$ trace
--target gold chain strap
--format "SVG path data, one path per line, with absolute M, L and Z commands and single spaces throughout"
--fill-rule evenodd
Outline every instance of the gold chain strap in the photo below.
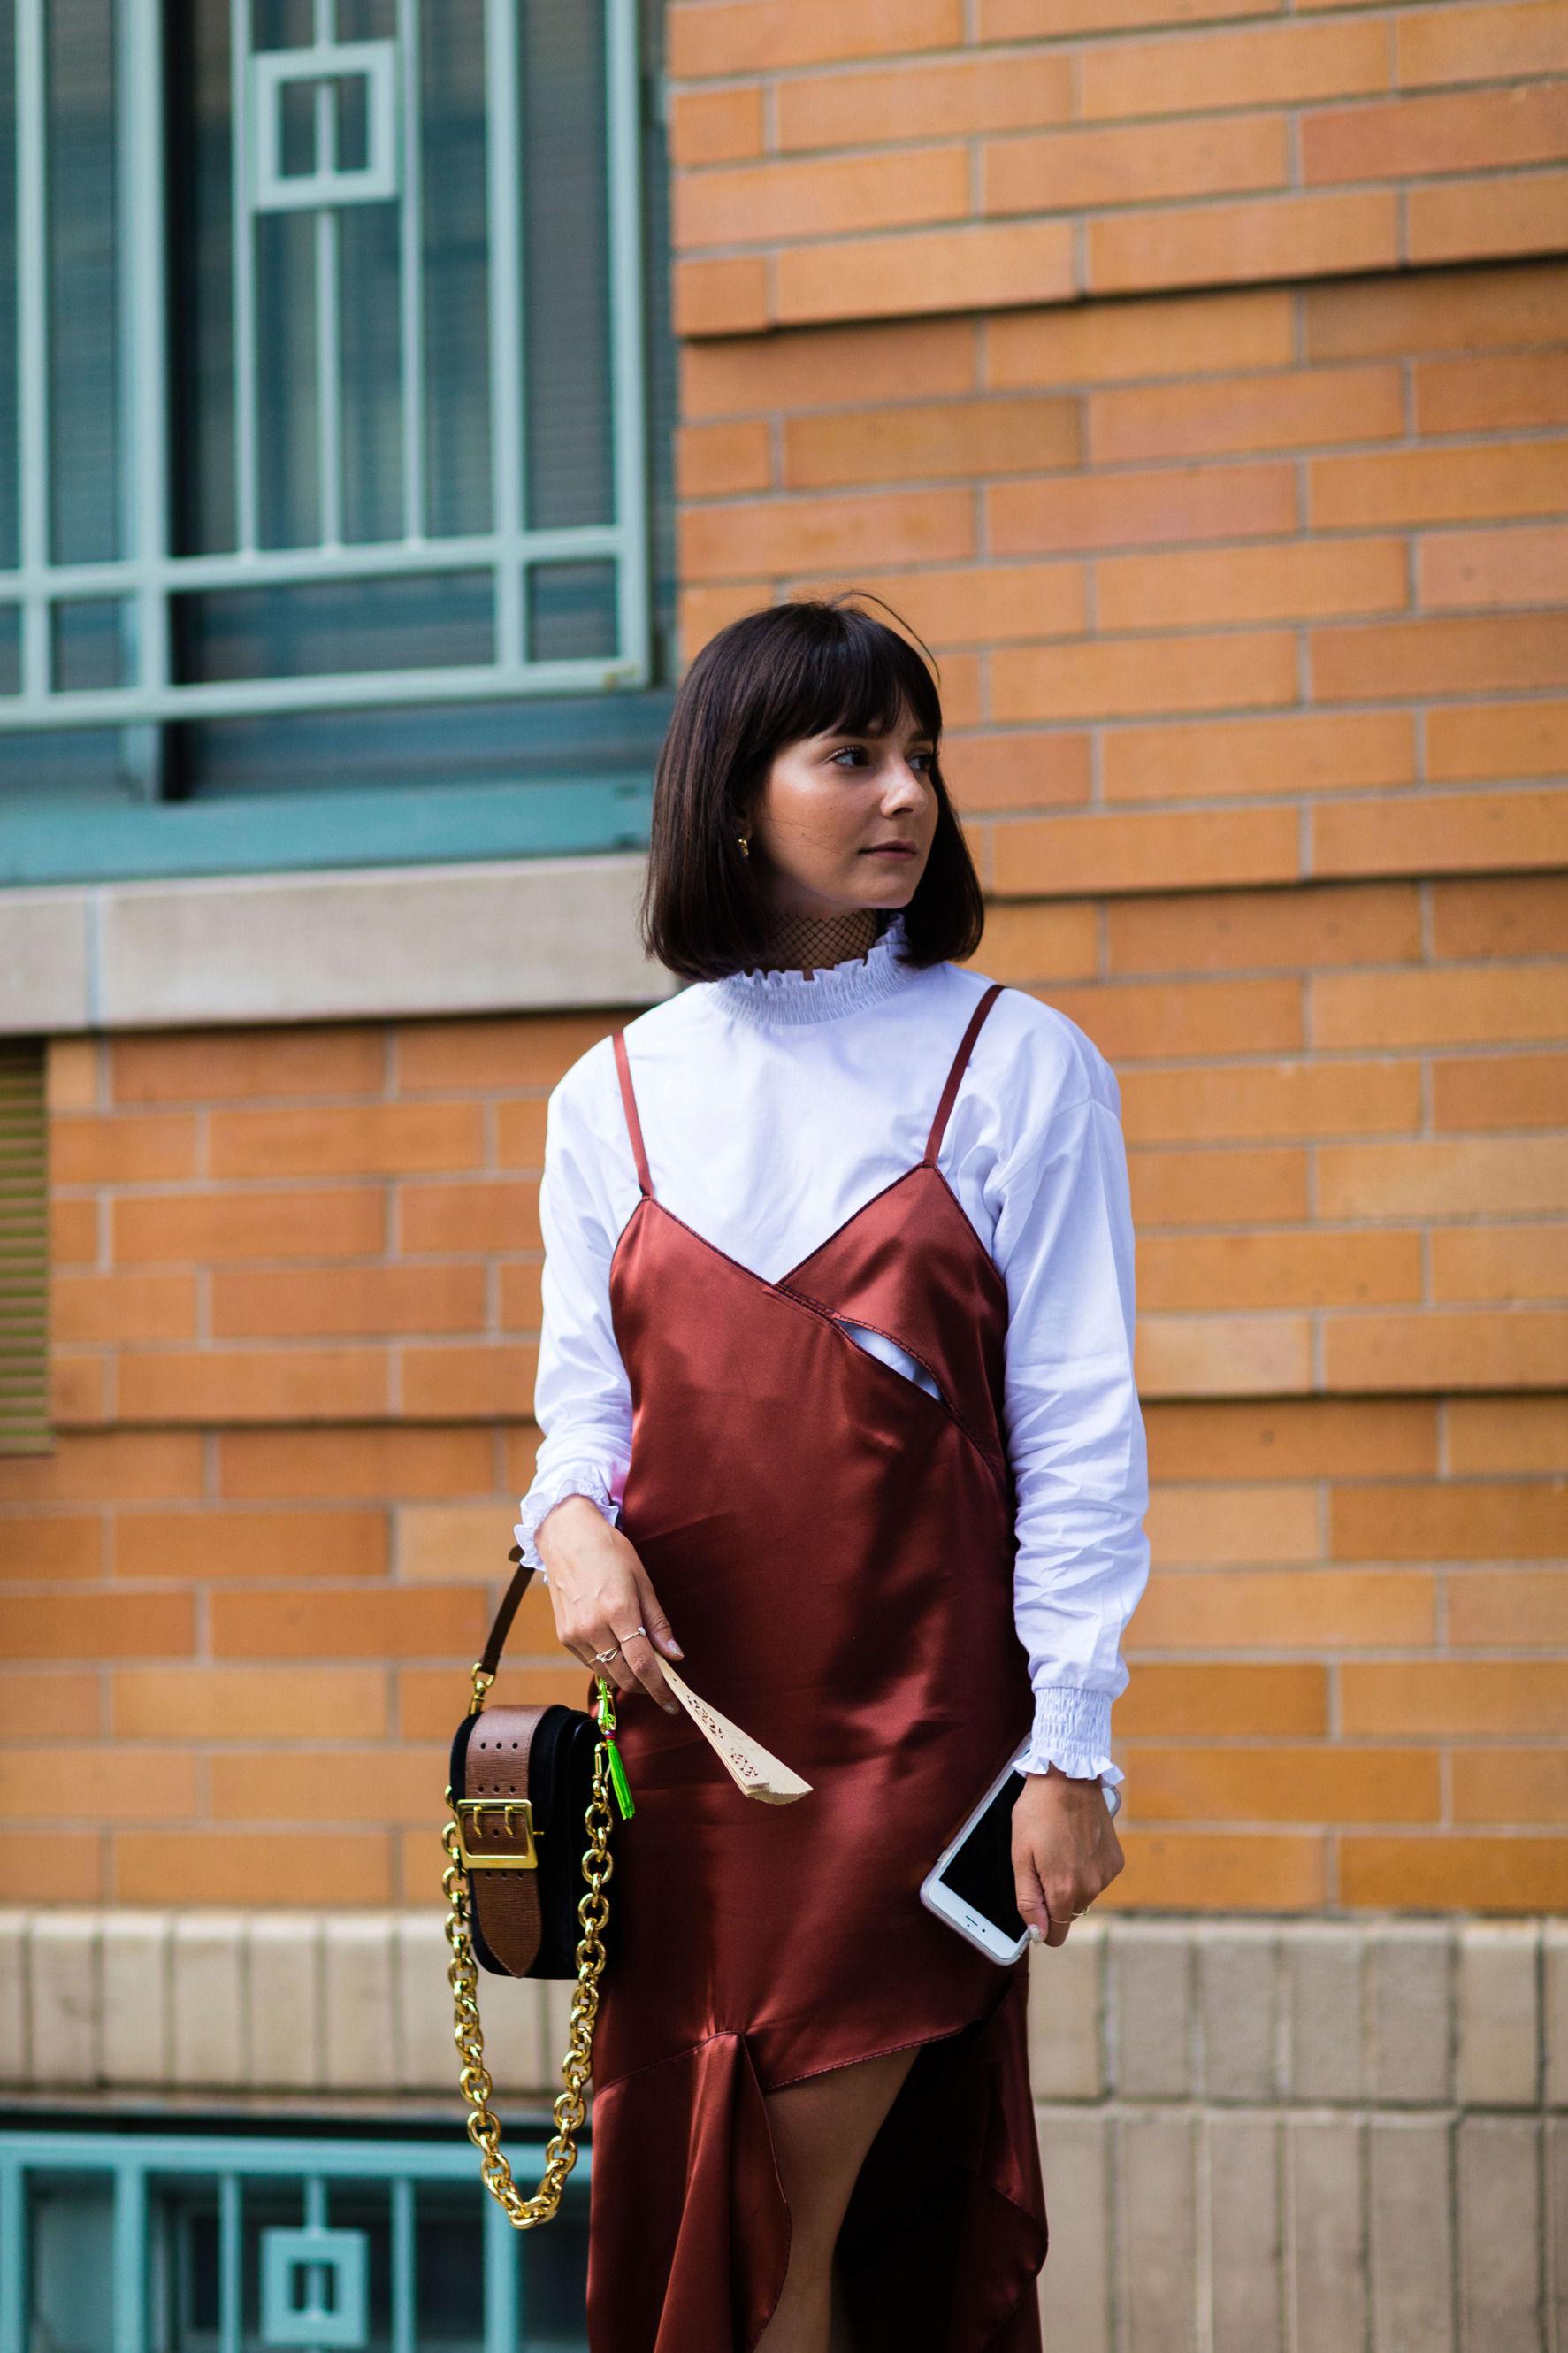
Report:
M 600 1724 L 606 1736 L 596 1746 L 592 1791 L 584 1823 L 588 1845 L 581 1864 L 587 1889 L 577 1908 L 583 1935 L 576 1952 L 577 1974 L 570 2018 L 568 2047 L 561 2065 L 563 2090 L 553 2104 L 555 2132 L 546 2148 L 544 2168 L 536 2195 L 525 2198 L 515 2184 L 510 2162 L 500 2147 L 500 2123 L 489 2105 L 494 2085 L 486 2067 L 478 1996 L 479 1974 L 472 1944 L 471 1889 L 462 1864 L 455 1806 L 442 1837 L 448 1862 L 442 1885 L 449 1905 L 446 1932 L 453 1957 L 447 1975 L 454 1996 L 456 2044 L 461 2060 L 460 2088 L 469 2108 L 467 2133 L 481 2155 L 481 2179 L 518 2230 L 530 2230 L 553 2219 L 577 2158 L 576 2137 L 587 2116 L 585 2092 L 591 2075 L 593 2038 L 600 1998 L 598 1982 L 606 1960 L 603 1939 L 610 1911 L 605 1888 L 614 1866 L 608 1851 L 611 1824 L 611 1753 L 615 1724 L 605 1698 Z

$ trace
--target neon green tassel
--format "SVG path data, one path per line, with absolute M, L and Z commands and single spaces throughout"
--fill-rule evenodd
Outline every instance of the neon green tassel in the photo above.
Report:
M 611 1739 L 607 1744 L 610 1775 L 618 1808 L 623 1820 L 629 1820 L 635 1813 L 636 1808 L 624 1766 L 616 1743 Z

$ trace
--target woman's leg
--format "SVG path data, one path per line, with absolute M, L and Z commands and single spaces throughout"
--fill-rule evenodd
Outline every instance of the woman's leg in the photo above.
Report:
M 853 2353 L 841 2308 L 836 2310 L 834 2256 L 836 2242 L 862 2164 L 918 2053 L 918 2046 L 825 2073 L 767 2095 L 766 2104 L 777 2166 L 792 2221 L 788 2268 L 780 2298 L 755 2353 Z

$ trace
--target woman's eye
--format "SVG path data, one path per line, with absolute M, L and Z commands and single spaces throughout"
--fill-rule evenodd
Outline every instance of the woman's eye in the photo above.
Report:
M 868 754 L 863 745 L 847 745 L 839 748 L 832 756 L 833 764 L 852 767 L 868 765 Z
M 915 772 L 922 775 L 929 774 L 934 763 L 934 754 L 928 752 L 917 752 L 910 755 L 909 765 Z

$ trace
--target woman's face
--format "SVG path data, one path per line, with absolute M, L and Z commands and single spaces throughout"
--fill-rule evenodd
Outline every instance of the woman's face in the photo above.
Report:
M 936 792 L 930 775 L 935 746 L 906 712 L 886 734 L 830 733 L 804 739 L 781 748 L 754 805 L 751 828 L 752 855 L 762 860 L 761 879 L 765 898 L 776 914 L 824 920 L 863 910 L 891 911 L 907 906 L 923 873 L 934 835 L 938 811 Z

